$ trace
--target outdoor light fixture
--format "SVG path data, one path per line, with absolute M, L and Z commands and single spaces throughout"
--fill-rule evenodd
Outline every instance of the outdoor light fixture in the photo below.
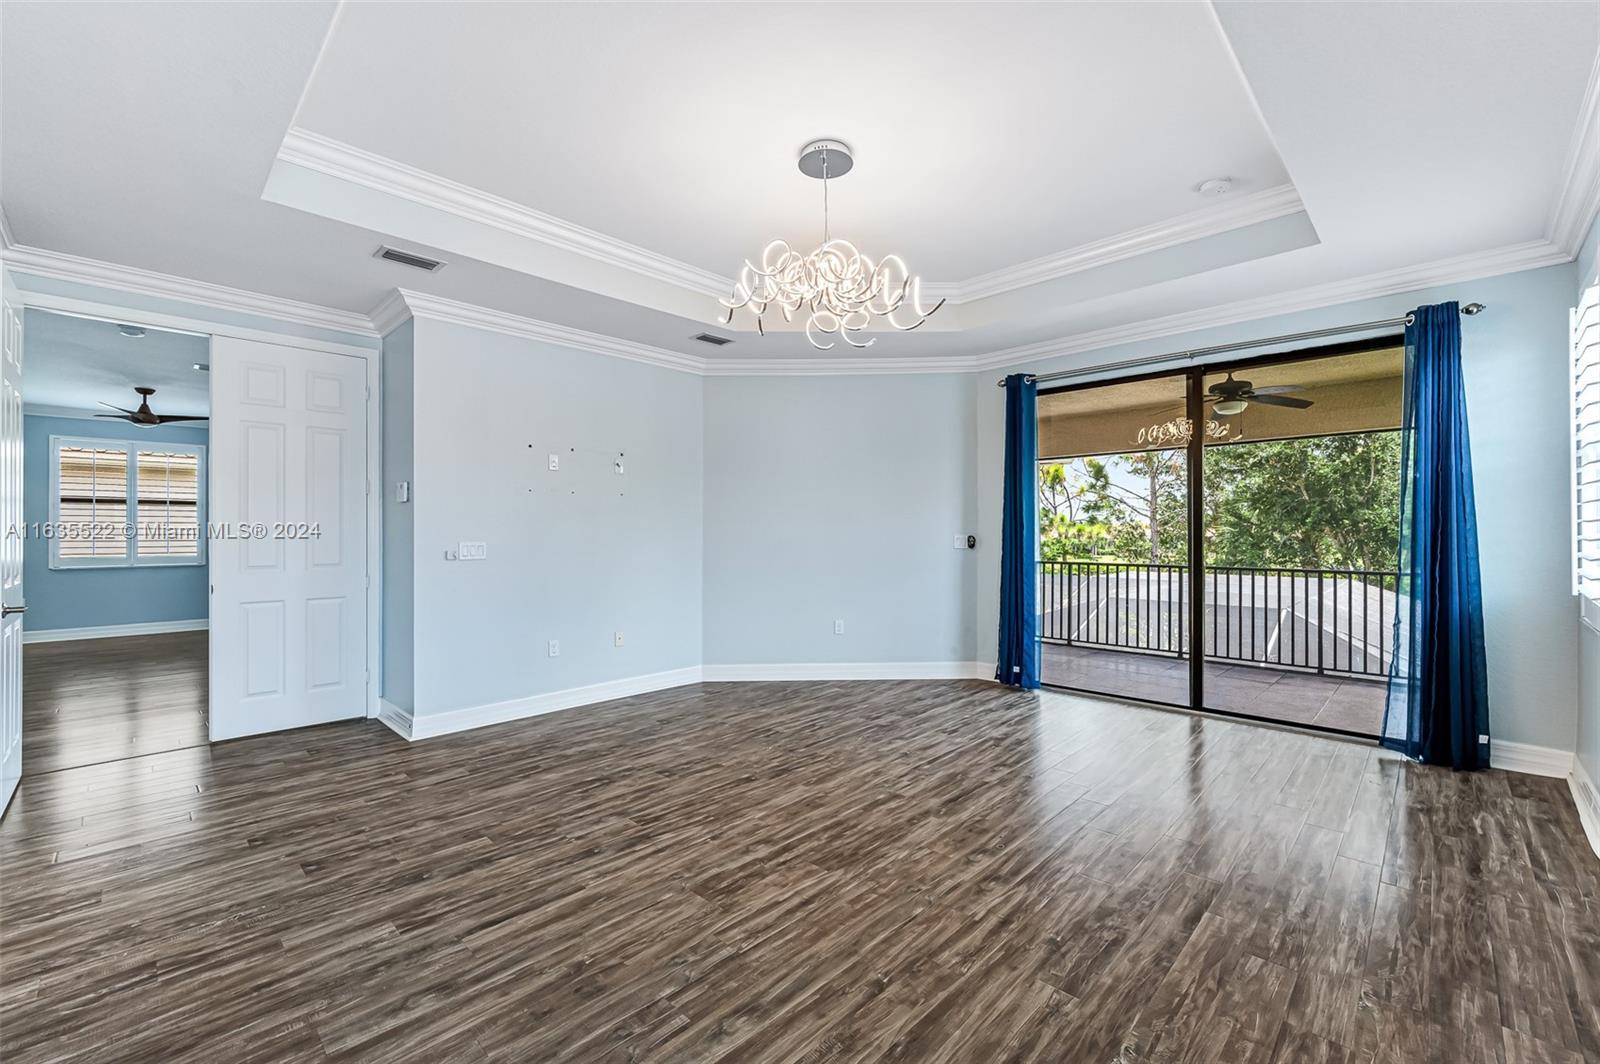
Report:
M 823 182 L 824 227 L 822 244 L 805 255 L 795 251 L 782 239 L 773 240 L 763 249 L 759 264 L 746 260 L 729 299 L 720 300 L 727 313 L 724 323 L 731 323 L 736 310 L 748 308 L 755 314 L 758 331 L 764 333 L 762 320 L 769 307 L 776 306 L 788 322 L 797 311 L 806 311 L 805 335 L 819 351 L 834 348 L 834 341 L 823 342 L 822 336 L 838 335 L 851 347 L 864 348 L 874 344 L 874 338 L 858 341 L 852 336 L 881 319 L 900 332 L 917 328 L 946 302 L 942 299 L 929 309 L 922 306 L 919 277 L 911 275 L 902 258 L 891 254 L 875 262 L 847 240 L 832 238 L 829 225 L 828 180 L 848 173 L 854 164 L 849 147 L 840 141 L 818 140 L 805 145 L 799 157 L 800 171 Z

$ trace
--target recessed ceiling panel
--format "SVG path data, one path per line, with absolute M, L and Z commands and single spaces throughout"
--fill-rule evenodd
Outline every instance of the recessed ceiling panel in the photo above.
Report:
M 899 252 L 930 281 L 959 281 L 1207 207 L 1196 186 L 1207 178 L 1232 177 L 1234 196 L 1281 186 L 1289 181 L 1206 4 L 765 5 L 745 4 L 472 5 L 424 4 L 346 5 L 295 120 L 297 126 L 725 276 L 775 235 L 805 245 L 821 237 L 822 188 L 796 169 L 796 151 L 815 136 L 841 137 L 855 149 L 857 168 L 831 186 L 833 229 L 874 253 Z

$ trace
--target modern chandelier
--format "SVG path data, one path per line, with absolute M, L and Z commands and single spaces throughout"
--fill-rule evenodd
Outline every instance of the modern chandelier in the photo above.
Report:
M 836 342 L 822 338 L 835 335 L 854 348 L 872 346 L 874 338 L 858 341 L 853 337 L 880 319 L 896 330 L 909 331 L 921 325 L 945 303 L 945 299 L 926 309 L 922 303 L 919 278 L 911 274 L 900 256 L 890 254 L 875 262 L 847 240 L 832 238 L 829 223 L 828 180 L 848 173 L 854 165 L 849 146 L 834 140 L 817 140 L 806 145 L 799 156 L 799 168 L 805 175 L 822 180 L 824 216 L 822 243 L 806 255 L 795 251 L 782 239 L 773 240 L 763 250 L 759 262 L 745 261 L 730 298 L 719 301 L 728 312 L 724 324 L 731 323 L 736 311 L 747 308 L 755 315 L 758 331 L 764 335 L 763 317 L 775 306 L 789 323 L 797 312 L 806 312 L 805 333 L 811 344 L 819 350 L 830 350 Z

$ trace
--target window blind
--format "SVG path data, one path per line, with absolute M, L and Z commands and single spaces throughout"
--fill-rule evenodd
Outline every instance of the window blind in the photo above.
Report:
M 1572 487 L 1573 511 L 1574 590 L 1582 599 L 1586 618 L 1600 626 L 1600 273 L 1591 278 L 1571 316 L 1573 448 Z

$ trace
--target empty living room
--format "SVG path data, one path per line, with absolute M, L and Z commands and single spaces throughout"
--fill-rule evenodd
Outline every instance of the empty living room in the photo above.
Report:
M 0 1062 L 7 1064 L 703 1064 L 1600 1064 L 1600 1 L 573 2 L 383 0 L 0 1 Z

